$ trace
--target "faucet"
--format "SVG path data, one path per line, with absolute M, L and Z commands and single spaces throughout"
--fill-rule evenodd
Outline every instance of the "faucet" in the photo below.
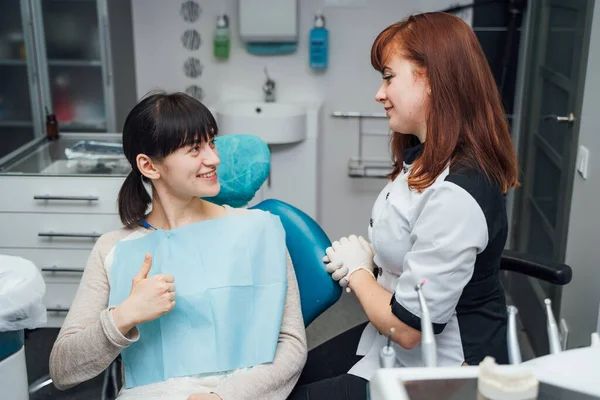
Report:
M 265 95 L 265 102 L 275 102 L 275 81 L 272 80 L 269 76 L 267 68 L 265 66 L 264 71 L 267 79 L 265 83 L 263 85 L 263 91 Z

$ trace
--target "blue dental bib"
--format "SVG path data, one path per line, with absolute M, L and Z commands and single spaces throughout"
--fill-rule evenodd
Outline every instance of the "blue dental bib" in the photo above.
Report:
M 274 358 L 280 330 L 287 287 L 285 232 L 278 217 L 262 211 L 198 222 L 168 231 L 157 230 L 141 238 L 119 242 L 116 246 L 113 266 L 111 270 L 109 304 L 116 307 L 129 296 L 133 278 L 140 268 L 146 252 L 154 257 L 149 277 L 159 274 L 171 274 L 175 277 L 176 306 L 168 313 L 155 320 L 137 325 L 141 339 L 121 351 L 125 374 L 125 387 L 129 388 L 163 381 L 173 377 L 218 373 L 271 362 Z

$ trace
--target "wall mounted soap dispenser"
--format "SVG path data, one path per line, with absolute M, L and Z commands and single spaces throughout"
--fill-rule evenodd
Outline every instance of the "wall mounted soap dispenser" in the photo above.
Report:
M 229 20 L 227 15 L 219 15 L 217 18 L 217 24 L 215 32 L 214 41 L 214 54 L 215 58 L 224 60 L 228 59 L 230 52 L 230 35 Z
M 325 19 L 323 15 L 317 14 L 315 17 L 315 23 L 310 32 L 310 41 L 309 39 L 310 47 L 309 49 L 310 53 L 310 67 L 315 70 L 323 70 L 327 68 L 328 62 L 328 31 L 325 27 Z

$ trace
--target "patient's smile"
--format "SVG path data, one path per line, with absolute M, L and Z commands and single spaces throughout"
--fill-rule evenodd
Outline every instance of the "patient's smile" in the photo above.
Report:
M 216 176 L 216 170 L 214 170 L 208 173 L 202 174 L 198 174 L 197 177 L 208 179 L 212 178 Z

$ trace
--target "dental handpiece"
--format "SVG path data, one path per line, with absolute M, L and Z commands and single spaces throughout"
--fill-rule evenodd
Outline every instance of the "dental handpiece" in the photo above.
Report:
M 508 317 L 507 342 L 508 348 L 509 364 L 520 364 L 522 361 L 520 347 L 518 337 L 516 317 L 519 310 L 514 306 L 511 305 L 507 307 Z
M 387 339 L 387 345 L 382 347 L 379 354 L 379 363 L 381 368 L 394 368 L 396 363 L 396 353 L 394 349 L 391 345 L 391 339 L 395 328 L 391 328 Z
M 426 367 L 435 367 L 437 364 L 437 354 L 435 338 L 434 336 L 432 323 L 426 301 L 422 291 L 422 286 L 427 283 L 427 279 L 425 279 L 414 287 L 418 295 L 421 312 L 421 343 L 423 362 Z
M 543 301 L 545 302 L 547 318 L 547 328 L 550 351 L 550 354 L 555 354 L 560 353 L 562 349 L 560 339 L 558 328 L 552 309 L 552 303 L 550 299 L 547 298 Z

